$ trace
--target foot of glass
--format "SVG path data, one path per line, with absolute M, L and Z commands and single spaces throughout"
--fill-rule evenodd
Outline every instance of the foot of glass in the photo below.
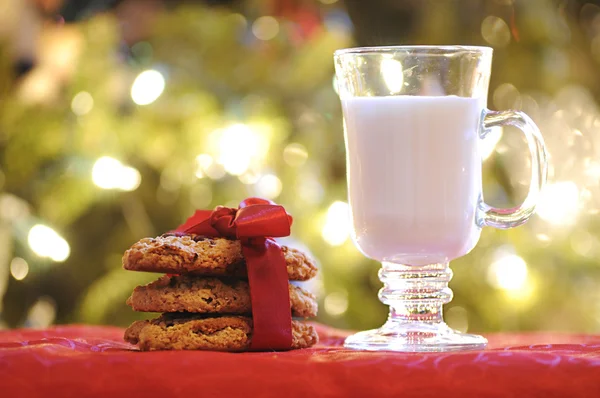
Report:
M 379 329 L 360 332 L 348 337 L 345 341 L 344 346 L 351 349 L 377 351 L 420 352 L 436 352 L 485 349 L 488 340 L 481 336 L 461 333 L 453 330 L 444 323 L 435 325 L 427 324 L 409 324 L 386 324 Z
M 352 335 L 345 340 L 344 346 L 352 349 L 376 351 L 423 352 L 435 352 L 482 349 L 486 347 L 488 341 L 481 336 L 460 333 L 451 329 L 442 320 L 442 306 L 452 300 L 452 292 L 448 287 L 448 283 L 452 277 L 452 272 L 447 263 L 422 266 L 408 266 L 384 262 L 379 276 L 384 285 L 379 294 L 380 300 L 391 307 L 388 321 L 381 328 L 362 332 Z

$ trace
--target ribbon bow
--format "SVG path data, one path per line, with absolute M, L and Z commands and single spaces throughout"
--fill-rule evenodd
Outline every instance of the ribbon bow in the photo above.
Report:
M 253 321 L 253 335 L 250 349 L 255 350 L 279 350 L 290 349 L 292 344 L 291 317 L 287 269 L 285 259 L 280 246 L 271 238 L 289 236 L 292 222 L 292 218 L 283 207 L 268 200 L 257 198 L 248 198 L 241 202 L 238 209 L 219 206 L 212 211 L 198 210 L 183 224 L 176 229 L 177 232 L 207 236 L 239 239 L 242 244 L 242 252 L 246 260 L 252 307 Z

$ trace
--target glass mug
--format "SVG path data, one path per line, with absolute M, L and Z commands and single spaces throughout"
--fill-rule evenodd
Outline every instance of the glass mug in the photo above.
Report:
M 404 351 L 443 351 L 484 348 L 488 342 L 484 337 L 460 333 L 449 328 L 442 319 L 442 305 L 452 301 L 452 291 L 447 287 L 452 275 L 448 262 L 469 253 L 479 240 L 481 227 L 488 226 L 504 229 L 522 225 L 532 215 L 547 174 L 546 152 L 543 139 L 537 127 L 526 114 L 515 111 L 490 111 L 486 107 L 493 49 L 485 47 L 445 46 L 398 46 L 342 49 L 334 54 L 338 90 L 343 109 L 348 188 L 354 242 L 365 256 L 383 262 L 379 276 L 384 285 L 379 294 L 380 300 L 391 307 L 388 321 L 379 329 L 357 333 L 347 338 L 344 346 L 356 349 Z M 511 125 L 520 129 L 526 137 L 531 156 L 531 182 L 528 194 L 522 205 L 509 209 L 495 208 L 483 202 L 480 143 L 493 126 Z

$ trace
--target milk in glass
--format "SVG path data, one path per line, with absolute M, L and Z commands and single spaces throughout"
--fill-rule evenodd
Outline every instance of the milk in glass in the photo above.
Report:
M 348 160 L 348 184 L 356 244 L 365 255 L 374 259 L 412 265 L 422 265 L 449 261 L 467 254 L 479 240 L 480 229 L 476 223 L 476 209 L 481 193 L 481 162 L 478 131 L 482 111 L 485 107 L 485 99 L 450 96 L 390 96 L 386 97 L 358 97 L 343 99 Z

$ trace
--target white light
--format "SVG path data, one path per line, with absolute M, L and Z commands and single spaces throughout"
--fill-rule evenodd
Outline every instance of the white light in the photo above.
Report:
M 71 108 L 74 113 L 79 116 L 82 116 L 88 113 L 93 109 L 94 101 L 92 97 L 88 92 L 83 91 L 76 94 L 73 98 L 71 104 Z
M 159 72 L 155 70 L 146 70 L 137 76 L 132 86 L 131 93 L 132 100 L 139 105 L 147 105 L 155 101 L 162 93 L 165 87 L 165 81 L 163 75 Z
M 274 199 L 280 195 L 282 188 L 282 184 L 279 178 L 272 174 L 266 174 L 258 180 L 258 182 L 254 186 L 255 191 L 258 196 L 263 197 L 269 199 Z
M 381 61 L 380 70 L 384 80 L 391 93 L 397 93 L 402 90 L 403 82 L 403 71 L 402 64 L 397 60 L 386 58 Z
M 116 159 L 106 156 L 97 159 L 92 169 L 92 181 L 99 187 L 105 189 L 117 189 L 125 191 L 132 191 L 138 188 L 141 182 L 141 176 L 138 170 L 132 167 L 126 166 Z
M 547 235 L 542 233 L 538 233 L 536 236 L 536 238 L 542 242 L 548 242 L 552 239 Z
M 503 134 L 503 129 L 500 125 L 495 127 L 492 127 L 490 132 L 486 135 L 484 139 L 480 141 L 480 146 L 481 156 L 484 160 L 488 158 L 494 151 Z
M 494 286 L 500 289 L 507 290 L 519 290 L 523 288 L 527 281 L 528 271 L 526 262 L 520 257 L 514 254 L 507 254 L 494 261 L 490 266 L 488 273 L 488 281 Z
M 346 293 L 338 292 L 332 292 L 325 297 L 324 302 L 324 308 L 327 313 L 332 316 L 337 317 L 343 315 L 347 311 L 348 305 L 348 298 Z
M 240 175 L 245 173 L 258 153 L 260 148 L 259 143 L 259 138 L 255 132 L 247 126 L 243 124 L 235 124 L 224 129 L 221 133 L 219 143 L 219 155 L 218 162 L 223 165 L 226 171 L 233 175 Z
M 28 263 L 23 259 L 18 257 L 14 257 L 10 264 L 10 271 L 12 276 L 17 280 L 23 280 L 27 275 L 29 271 L 29 267 Z
M 70 248 L 66 240 L 62 238 L 59 234 L 49 227 L 39 224 L 37 224 L 30 229 L 28 236 L 28 243 L 32 251 L 41 257 L 46 257 L 58 262 L 63 262 L 70 256 Z
M 120 175 L 118 179 L 118 188 L 124 191 L 133 191 L 138 188 L 141 182 L 141 176 L 138 170 L 132 167 L 124 166 L 121 170 Z
M 274 17 L 270 16 L 264 16 L 257 19 L 252 26 L 252 31 L 257 38 L 264 41 L 270 40 L 274 38 L 279 32 L 279 23 Z
M 547 184 L 541 193 L 536 209 L 538 216 L 549 223 L 555 225 L 573 225 L 576 221 L 577 216 L 579 209 L 579 190 L 576 184 L 571 181 L 564 181 Z
M 327 243 L 333 246 L 339 246 L 345 243 L 350 236 L 351 226 L 349 210 L 347 202 L 337 201 L 332 203 L 327 211 L 326 222 L 322 230 L 322 237 Z
M 95 185 L 104 189 L 113 189 L 117 187 L 116 179 L 121 171 L 123 166 L 120 161 L 110 157 L 105 156 L 98 159 L 95 163 L 92 169 L 92 179 Z

